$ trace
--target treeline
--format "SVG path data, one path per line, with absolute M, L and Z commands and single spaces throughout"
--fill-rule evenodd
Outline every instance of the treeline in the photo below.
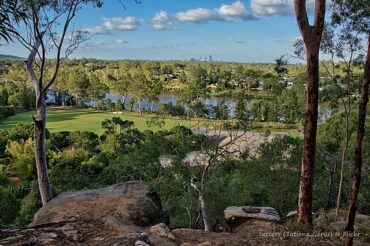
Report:
M 237 97 L 235 118 L 241 118 L 258 121 L 274 121 L 288 123 L 299 123 L 303 120 L 305 108 L 305 89 L 306 77 L 302 65 L 289 65 L 280 58 L 273 64 L 245 64 L 194 62 L 119 61 L 108 61 L 83 59 L 66 61 L 60 70 L 58 77 L 47 95 L 49 104 L 82 107 L 90 106 L 99 109 L 120 111 L 125 110 L 133 111 L 134 107 L 141 113 L 145 111 L 153 112 L 161 94 L 170 92 L 178 94 L 180 98 L 176 104 L 160 105 L 157 113 L 175 116 L 184 115 L 222 119 L 226 117 L 230 118 L 230 106 L 222 102 L 215 107 L 209 107 L 203 102 L 212 96 L 230 96 Z M 0 107 L 14 106 L 28 109 L 33 107 L 35 101 L 33 89 L 24 70 L 22 62 L 14 60 L 10 61 L 3 60 L 1 74 L 0 93 L 1 97 Z M 335 81 L 323 71 L 323 77 L 320 89 L 320 102 L 333 108 L 341 107 L 341 99 L 349 93 L 344 80 L 339 80 L 347 74 L 339 71 Z M 357 74 L 355 65 L 351 73 L 351 93 L 355 100 L 358 93 L 361 76 Z M 116 103 L 105 97 L 111 91 L 122 96 Z M 152 105 L 145 109 L 141 106 L 144 99 Z M 9 115 L 4 108 L 1 112 L 2 118 Z M 49 60 L 45 67 L 52 67 L 54 60 Z M 52 71 L 46 70 L 46 76 L 50 76 Z

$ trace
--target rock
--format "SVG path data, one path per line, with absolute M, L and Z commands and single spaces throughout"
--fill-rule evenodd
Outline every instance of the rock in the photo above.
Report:
M 146 243 L 150 245 L 150 241 L 148 235 L 144 232 L 142 233 L 141 233 L 134 239 L 137 241 L 141 241 Z
M 273 227 L 281 221 L 279 215 L 275 209 L 270 207 L 263 207 L 243 206 L 239 207 L 233 206 L 227 208 L 224 212 L 225 220 L 230 227 L 233 232 L 242 232 L 250 227 L 255 227 L 268 228 Z
M 197 245 L 198 246 L 211 246 L 211 243 L 209 242 L 204 242 Z
M 297 214 L 297 210 L 295 210 L 288 212 L 288 214 L 286 216 L 287 220 L 292 220 L 290 219 L 296 218 Z M 313 217 L 317 216 L 316 215 L 316 214 L 312 212 Z
M 290 219 L 296 217 L 297 213 L 297 210 L 295 210 L 288 212 L 288 214 L 286 216 L 287 219 Z
M 168 223 L 168 215 L 163 211 L 160 199 L 158 195 L 150 185 L 140 181 L 133 181 L 122 183 L 99 189 L 93 190 L 70 192 L 63 193 L 52 200 L 45 206 L 40 209 L 35 215 L 31 225 L 35 226 L 47 223 L 64 221 L 87 220 L 100 220 L 106 222 L 114 222 L 118 224 L 133 224 L 137 226 L 148 226 L 162 222 Z
M 147 242 L 141 241 L 140 240 L 135 242 L 135 246 L 150 246 L 150 244 L 145 243 Z
M 193 244 L 186 242 L 184 243 L 183 243 L 179 246 L 193 246 Z
M 175 240 L 175 236 L 171 233 L 169 228 L 166 224 L 162 223 L 156 225 L 151 227 L 149 231 L 150 233 L 155 234 L 161 237 L 167 238 L 171 240 Z
M 346 222 L 347 221 L 334 221 L 336 222 L 332 222 L 329 224 L 331 229 L 334 229 L 332 230 L 343 232 L 345 228 Z

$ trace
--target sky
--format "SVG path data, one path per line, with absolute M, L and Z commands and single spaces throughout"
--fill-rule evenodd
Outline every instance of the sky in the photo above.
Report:
M 102 8 L 98 9 L 87 7 L 80 10 L 77 14 L 70 28 L 87 31 L 92 38 L 82 44 L 80 48 L 70 57 L 75 58 L 85 57 L 114 60 L 123 59 L 177 60 L 202 59 L 212 56 L 213 60 L 243 62 L 257 62 L 270 63 L 283 54 L 293 54 L 293 43 L 300 35 L 294 15 L 293 0 L 152 0 L 141 0 L 141 4 L 137 4 L 132 0 L 105 0 Z M 18 44 L 0 45 L 0 54 L 8 54 L 26 57 L 27 51 Z M 307 4 L 309 11 L 313 9 L 313 0 L 308 0 Z

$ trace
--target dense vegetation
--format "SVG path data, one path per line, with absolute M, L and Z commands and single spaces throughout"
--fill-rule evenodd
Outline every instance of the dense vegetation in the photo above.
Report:
M 64 191 L 94 188 L 135 179 L 148 181 L 156 187 L 170 213 L 173 225 L 201 228 L 197 191 L 192 188 L 192 177 L 199 177 L 204 169 L 200 166 L 191 166 L 182 162 L 185 157 L 191 151 L 216 148 L 214 143 L 208 141 L 206 136 L 194 134 L 186 126 L 191 126 L 205 117 L 219 120 L 217 127 L 225 126 L 224 121 L 235 128 L 244 129 L 237 123 L 278 121 L 286 123 L 302 123 L 305 102 L 303 66 L 285 64 L 280 61 L 274 65 L 182 62 L 106 61 L 81 59 L 68 61 L 68 66 L 63 66 L 58 77 L 49 94 L 51 104 L 86 108 L 86 102 L 97 109 L 115 111 L 131 111 L 134 104 L 145 100 L 157 102 L 160 94 L 166 92 L 179 93 L 181 100 L 176 104 L 161 104 L 156 113 L 158 117 L 139 117 L 133 113 L 127 112 L 110 120 L 112 114 L 92 110 L 53 109 L 49 111 L 48 121 L 52 131 L 47 133 L 47 155 L 53 192 L 57 194 Z M 282 136 L 262 144 L 252 157 L 246 149 L 241 159 L 227 158 L 219 159 L 213 163 L 205 183 L 205 198 L 211 224 L 221 218 L 223 209 L 230 205 L 242 205 L 273 206 L 282 215 L 296 208 L 299 182 L 299 173 L 302 154 L 302 139 L 289 136 Z M 0 219 L 1 226 L 20 226 L 29 222 L 34 212 L 41 206 L 36 181 L 32 134 L 32 125 L 14 127 L 13 123 L 0 132 L 1 184 L 2 211 L 7 211 Z M 338 113 L 319 126 L 318 147 L 314 208 L 333 208 L 338 189 L 340 158 L 343 149 L 345 113 Z M 1 98 L 0 106 L 2 118 L 20 111 L 34 108 L 34 98 L 32 89 L 22 68 L 21 62 L 3 60 L 0 88 Z M 328 76 L 322 84 L 321 102 L 336 109 L 343 98 Z M 224 102 L 214 107 L 205 107 L 204 101 L 212 95 L 227 96 L 238 96 L 233 116 Z M 345 174 L 343 195 L 341 199 L 344 207 L 349 195 L 350 169 L 349 164 L 353 157 L 351 152 L 345 158 Z M 370 184 L 366 181 L 359 198 L 359 211 L 370 213 L 368 188 Z M 75 127 L 64 120 L 73 118 L 93 126 L 94 132 L 74 131 Z M 351 112 L 349 149 L 353 147 L 356 120 L 355 112 Z M 110 90 L 123 95 L 122 101 L 114 103 L 105 97 Z M 168 156 L 174 157 L 170 166 L 161 165 L 162 158 Z M 32 112 L 20 115 L 23 122 L 30 122 Z M 354 89 L 360 77 L 354 72 Z M 370 145 L 370 138 L 367 132 L 365 148 Z M 124 102 L 128 93 L 132 96 L 130 103 Z M 364 175 L 369 175 L 369 167 L 365 166 Z M 248 104 L 253 97 L 255 101 L 250 108 Z M 182 118 L 161 119 L 171 116 Z M 364 163 L 370 158 L 365 154 Z
M 156 111 L 160 115 L 209 117 L 219 119 L 223 119 L 231 117 L 252 119 L 256 121 L 269 121 L 289 123 L 301 123 L 304 117 L 305 101 L 304 87 L 306 78 L 302 65 L 290 65 L 279 62 L 275 64 L 246 64 L 195 62 L 162 62 L 140 61 L 107 61 L 82 59 L 68 61 L 60 70 L 60 75 L 48 94 L 48 104 L 81 107 L 91 106 L 97 109 L 116 111 L 126 110 L 133 111 L 135 104 L 138 112 L 153 111 L 153 105 L 159 101 L 159 96 L 164 93 L 170 93 L 179 95 L 179 99 L 176 104 L 166 103 L 159 105 Z M 1 98 L 0 105 L 0 117 L 4 118 L 17 112 L 33 108 L 35 99 L 32 87 L 24 71 L 22 62 L 15 60 L 2 60 L 0 91 Z M 340 107 L 339 100 L 342 94 L 332 82 L 323 66 L 322 71 L 323 81 L 321 85 L 321 103 L 333 109 Z M 234 115 L 230 115 L 230 107 L 221 102 L 218 106 L 209 107 L 205 106 L 205 100 L 213 96 L 238 98 Z M 358 74 L 358 69 L 354 66 L 353 75 L 353 93 L 358 93 L 360 76 Z M 111 91 L 122 95 L 122 99 L 114 102 L 105 96 Z M 141 103 L 144 99 L 152 105 L 147 108 L 143 108 Z M 54 61 L 48 61 L 50 67 Z
M 50 169 L 50 177 L 54 195 L 65 191 L 95 188 L 130 180 L 143 180 L 149 182 L 158 190 L 163 201 L 170 214 L 173 226 L 189 226 L 195 228 L 200 228 L 198 197 L 191 185 L 192 177 L 199 177 L 203 170 L 203 166 L 192 166 L 182 161 L 188 153 L 195 150 L 215 148 L 215 144 L 207 140 L 205 136 L 193 133 L 186 127 L 176 126 L 169 130 L 161 130 L 154 132 L 150 130 L 137 130 L 133 122 L 117 117 L 101 122 L 103 134 L 99 136 L 91 132 L 47 132 L 47 156 Z M 230 205 L 244 205 L 271 206 L 277 209 L 282 216 L 296 208 L 299 180 L 299 174 L 302 152 L 302 139 L 283 135 L 270 142 L 265 141 L 253 155 L 246 149 L 241 159 L 227 158 L 219 159 L 212 165 L 206 184 L 206 192 L 207 210 L 212 224 L 218 219 L 222 222 L 223 210 Z M 1 206 L 0 224 L 4 227 L 25 225 L 31 221 L 33 215 L 41 205 L 37 187 L 32 135 L 32 125 L 20 125 L 15 128 L 0 131 L 0 158 L 1 162 L 0 175 L 0 194 Z M 338 114 L 319 127 L 319 134 L 314 207 L 316 211 L 321 208 L 333 208 L 337 189 L 339 174 L 339 164 L 338 155 L 341 149 L 340 142 L 343 135 L 337 130 L 342 128 L 342 114 Z M 359 212 L 370 213 L 369 198 L 370 182 L 365 177 L 359 200 Z M 344 193 L 342 200 L 344 207 L 348 197 L 350 175 L 346 175 Z M 161 161 L 164 156 L 173 156 L 171 165 L 164 165 Z M 365 148 L 370 148 L 370 133 L 366 134 Z M 356 117 L 351 117 L 351 131 L 353 134 Z M 368 177 L 370 173 L 369 166 L 365 164 L 364 175 Z M 364 163 L 369 163 L 370 159 L 369 153 L 364 154 Z M 346 165 L 346 174 L 350 172 L 349 165 Z M 353 156 L 349 155 L 346 162 L 350 162 Z M 352 136 L 350 145 L 352 146 L 354 137 Z M 196 185 L 201 180 L 195 179 Z

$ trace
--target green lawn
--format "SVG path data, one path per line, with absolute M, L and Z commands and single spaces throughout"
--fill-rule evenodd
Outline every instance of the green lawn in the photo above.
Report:
M 149 129 L 155 131 L 161 129 L 157 126 L 150 126 L 146 123 L 154 118 L 155 114 L 145 114 L 141 116 L 137 113 L 125 112 L 120 115 L 110 112 L 91 109 L 61 108 L 52 107 L 47 109 L 47 127 L 50 132 L 71 131 L 90 131 L 98 134 L 102 134 L 104 130 L 101 127 L 101 122 L 112 117 L 121 117 L 125 120 L 129 120 L 135 122 L 135 127 L 141 130 Z M 165 123 L 162 129 L 169 129 L 177 125 L 183 125 L 190 128 L 205 127 L 212 127 L 219 122 L 215 120 L 198 119 L 188 120 L 183 120 L 176 118 L 168 118 L 166 119 L 162 119 Z M 30 111 L 22 113 L 12 116 L 0 121 L 0 130 L 11 128 L 20 123 L 28 123 L 32 122 L 32 115 L 35 113 Z M 258 123 L 259 127 L 252 127 L 250 131 L 265 131 L 269 129 L 273 132 L 284 132 L 296 136 L 302 136 L 296 129 L 290 129 L 282 123 L 273 123 Z
M 136 127 L 141 130 L 149 129 L 158 131 L 159 127 L 148 127 L 147 122 L 155 116 L 151 115 L 145 115 L 141 116 L 136 113 L 125 112 L 121 115 L 111 113 L 113 112 L 100 111 L 89 109 L 55 108 L 48 108 L 47 113 L 47 127 L 51 132 L 70 131 L 91 131 L 99 134 L 104 133 L 100 123 L 106 119 L 110 119 L 113 117 L 121 117 L 125 120 L 129 120 L 134 122 Z M 0 129 L 7 129 L 13 127 L 17 124 L 22 123 L 32 122 L 32 116 L 35 112 L 26 112 L 12 116 L 0 121 Z M 164 119 L 165 122 L 164 129 L 169 129 L 182 122 L 180 120 L 172 119 Z

